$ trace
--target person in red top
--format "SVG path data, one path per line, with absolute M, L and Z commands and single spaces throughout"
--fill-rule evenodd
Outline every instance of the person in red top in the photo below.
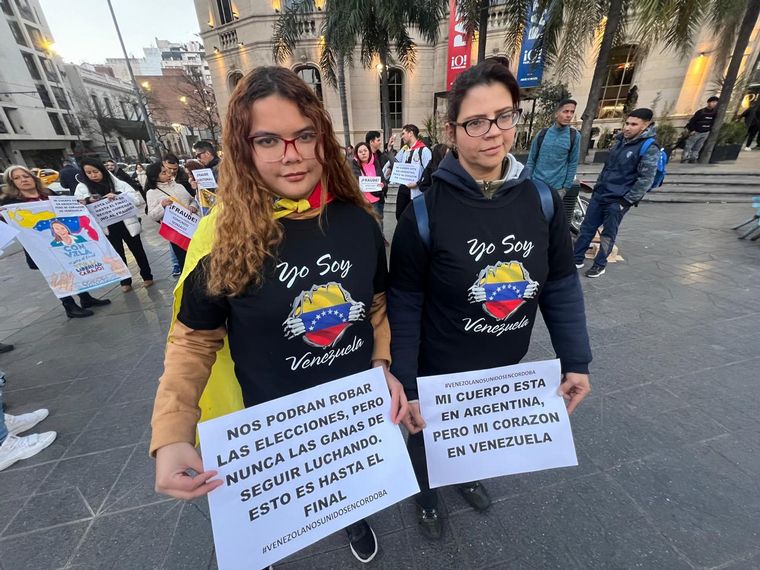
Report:
M 6 169 L 3 178 L 6 187 L 0 197 L 0 207 L 17 203 L 30 202 L 46 200 L 54 193 L 42 185 L 40 179 L 33 175 L 31 171 L 24 166 L 14 165 Z M 112 302 L 107 299 L 99 299 L 92 297 L 89 292 L 79 293 L 81 308 L 75 301 L 73 297 L 66 297 L 60 298 L 68 318 L 81 318 L 88 317 L 94 314 L 89 307 L 105 306 Z M 25 252 L 27 264 L 31 270 L 38 270 L 37 266 L 29 255 Z

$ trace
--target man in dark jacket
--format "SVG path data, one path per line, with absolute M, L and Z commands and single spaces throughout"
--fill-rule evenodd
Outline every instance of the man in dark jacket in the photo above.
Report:
M 685 142 L 683 155 L 681 162 L 695 163 L 704 144 L 712 128 L 717 111 L 719 101 L 718 97 L 713 96 L 707 99 L 707 106 L 697 111 L 691 118 L 685 127 L 689 133 L 689 135 Z
M 760 148 L 760 99 L 758 99 L 738 117 L 744 119 L 744 121 L 748 131 L 748 135 L 743 150 L 748 151 L 752 150 L 752 141 L 757 137 L 756 149 Z
M 576 268 L 583 267 L 586 252 L 599 227 L 603 226 L 599 250 L 593 265 L 584 275 L 590 278 L 596 278 L 605 273 L 607 259 L 613 248 L 621 221 L 631 206 L 637 205 L 651 187 L 657 172 L 660 150 L 657 145 L 650 143 L 643 155 L 641 152 L 646 140 L 655 138 L 655 127 L 652 122 L 653 112 L 647 108 L 640 108 L 631 112 L 626 119 L 622 133 L 618 134 L 607 161 L 597 181 L 583 222 L 580 228 L 574 251 Z
M 205 168 L 208 168 L 212 170 L 214 177 L 218 185 L 219 175 L 218 169 L 221 160 L 218 156 L 214 144 L 206 140 L 201 140 L 193 143 L 193 152 L 194 158 L 201 162 Z
M 59 184 L 65 189 L 73 193 L 79 183 L 76 177 L 81 174 L 81 171 L 73 158 L 68 158 L 64 161 L 64 165 L 59 174 Z
M 139 192 L 142 192 L 142 189 L 137 181 L 131 177 L 122 169 L 119 166 L 113 159 L 108 159 L 104 161 L 105 168 L 118 179 L 121 180 Z

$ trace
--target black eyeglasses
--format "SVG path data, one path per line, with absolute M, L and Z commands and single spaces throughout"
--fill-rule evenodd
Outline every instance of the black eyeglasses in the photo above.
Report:
M 466 121 L 462 123 L 452 123 L 455 125 L 463 128 L 468 136 L 473 137 L 479 137 L 485 135 L 494 123 L 501 131 L 509 130 L 515 127 L 518 123 L 523 110 L 518 108 L 504 111 L 494 119 L 482 118 L 477 118 Z

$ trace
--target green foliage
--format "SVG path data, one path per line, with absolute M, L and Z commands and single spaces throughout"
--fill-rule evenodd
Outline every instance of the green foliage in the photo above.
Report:
M 605 150 L 610 148 L 614 139 L 614 136 L 611 130 L 604 128 L 601 133 L 598 142 L 596 146 L 598 150 Z
M 721 126 L 717 142 L 717 146 L 724 145 L 742 144 L 747 136 L 747 129 L 743 122 L 739 121 L 734 122 L 726 122 Z
M 425 120 L 423 124 L 423 136 L 430 139 L 433 145 L 441 142 L 443 138 L 443 130 L 442 125 L 435 116 L 436 115 L 430 114 Z
M 542 128 L 550 126 L 554 121 L 554 116 L 557 104 L 563 99 L 572 97 L 565 83 L 557 83 L 549 81 L 545 81 L 532 93 L 536 100 L 536 111 L 533 117 L 533 131 L 534 135 Z M 523 123 L 528 123 L 531 117 L 529 112 L 524 114 Z
M 664 149 L 674 146 L 678 138 L 678 130 L 669 120 L 665 120 L 657 123 L 656 141 L 659 146 Z

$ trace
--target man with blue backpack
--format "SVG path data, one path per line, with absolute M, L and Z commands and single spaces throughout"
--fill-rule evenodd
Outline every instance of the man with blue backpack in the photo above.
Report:
M 608 257 L 614 245 L 621 221 L 630 208 L 638 203 L 651 188 L 661 186 L 668 157 L 655 142 L 656 131 L 651 108 L 639 108 L 631 112 L 626 119 L 622 132 L 616 136 L 607 161 L 598 179 L 575 245 L 574 253 L 576 268 L 582 268 L 587 250 L 598 229 L 602 226 L 599 250 L 592 267 L 584 273 L 586 277 L 597 278 L 604 274 Z

